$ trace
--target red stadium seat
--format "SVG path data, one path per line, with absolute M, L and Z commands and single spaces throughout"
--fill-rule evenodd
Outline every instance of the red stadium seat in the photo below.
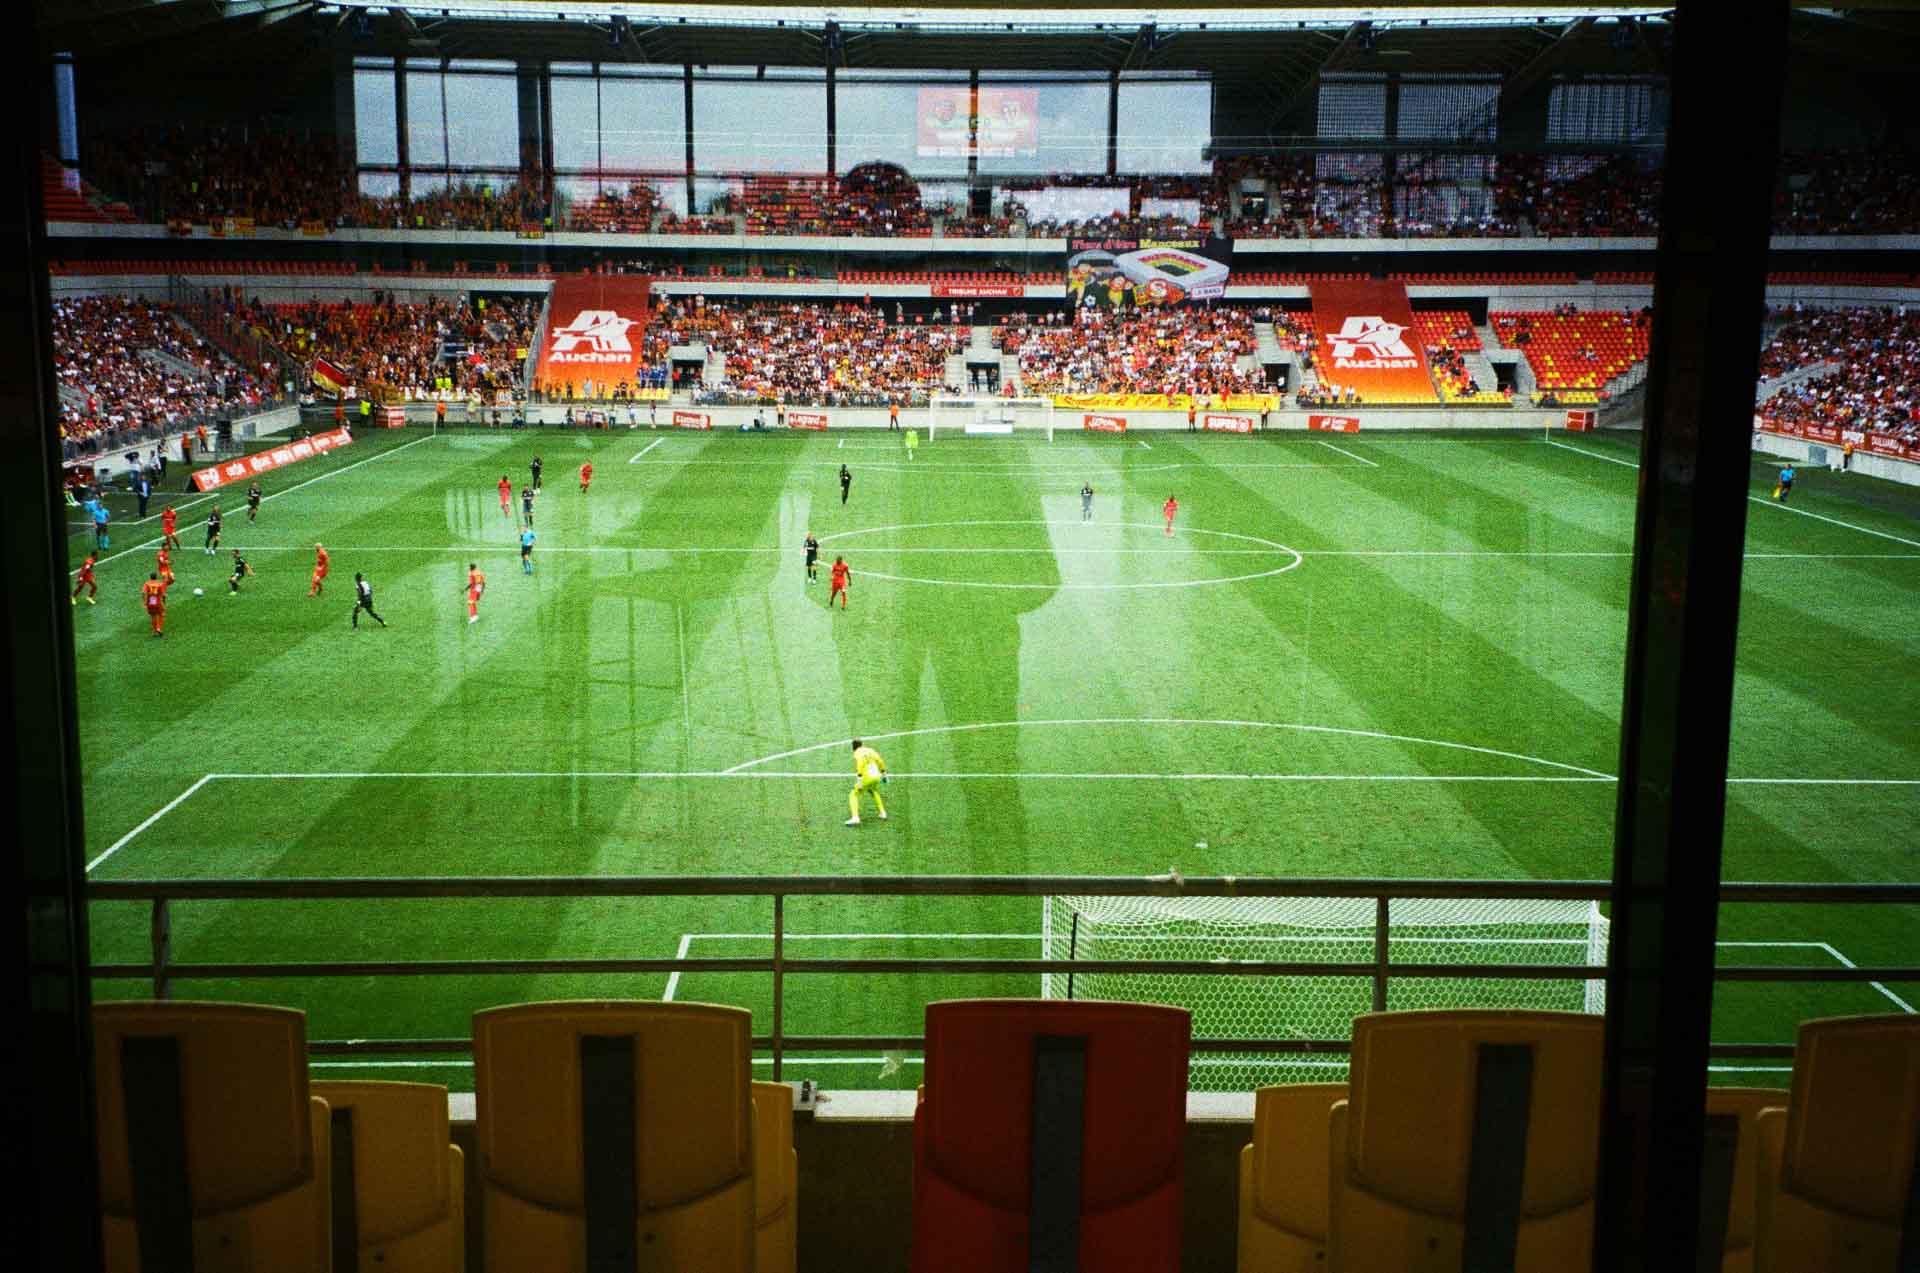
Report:
M 1180 1268 L 1182 1181 L 1190 1017 L 1184 1009 L 1150 1005 L 1068 1001 L 978 1000 L 929 1004 L 926 1014 L 926 1085 L 915 1119 L 914 1239 L 911 1266 L 915 1273 L 995 1273 L 1041 1267 L 1050 1254 L 1083 1270 L 1175 1271 Z

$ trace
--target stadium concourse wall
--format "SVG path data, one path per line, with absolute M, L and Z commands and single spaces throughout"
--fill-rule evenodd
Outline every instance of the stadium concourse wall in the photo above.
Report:
M 1757 452 L 1787 460 L 1797 464 L 1836 467 L 1840 464 L 1840 447 L 1765 430 L 1756 429 L 1753 435 L 1753 449 Z M 1857 447 L 1846 463 L 1846 471 L 1920 487 L 1920 462 L 1876 454 Z

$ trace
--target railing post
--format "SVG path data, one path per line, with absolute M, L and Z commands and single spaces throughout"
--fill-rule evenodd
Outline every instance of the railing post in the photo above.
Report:
M 773 898 L 773 962 L 771 1043 L 772 1055 L 772 1077 L 775 1082 L 783 1081 L 784 987 L 784 894 L 774 893 Z
M 1389 934 L 1390 900 L 1385 896 L 1375 898 L 1376 906 L 1374 933 L 1374 970 L 1372 980 L 1372 1011 L 1377 1012 L 1386 1012 L 1388 1004 Z
M 163 1001 L 169 998 L 169 973 L 171 934 L 170 912 L 166 898 L 156 898 L 152 900 L 150 922 L 150 938 L 153 967 L 153 999 Z

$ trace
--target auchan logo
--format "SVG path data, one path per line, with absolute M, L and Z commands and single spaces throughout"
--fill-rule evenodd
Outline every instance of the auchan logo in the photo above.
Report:
M 558 363 L 624 363 L 630 360 L 632 348 L 627 332 L 636 322 L 609 310 L 582 310 L 569 323 L 555 330 L 549 362 Z
M 1381 316 L 1350 315 L 1345 319 L 1339 332 L 1327 335 L 1325 339 L 1331 346 L 1330 355 L 1337 367 L 1351 369 L 1413 368 L 1418 365 L 1416 356 L 1403 339 L 1405 325 L 1388 322 Z

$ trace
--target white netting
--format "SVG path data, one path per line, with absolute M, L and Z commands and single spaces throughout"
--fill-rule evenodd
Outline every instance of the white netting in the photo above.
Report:
M 932 397 L 929 416 L 929 441 L 939 436 L 1005 436 L 1017 434 L 1044 434 L 1050 442 L 1053 435 L 1053 404 L 1050 398 L 1014 398 L 989 395 L 941 395 Z
M 1137 959 L 1372 963 L 1377 905 L 1372 899 L 1049 897 L 1043 900 L 1043 957 L 1060 960 Z M 1371 980 L 1365 977 L 1043 973 L 1041 997 L 1165 1003 L 1191 1010 L 1194 1038 L 1348 1039 L 1353 1016 L 1373 1010 Z M 1407 899 L 1390 903 L 1388 952 L 1391 963 L 1596 966 L 1606 962 L 1607 921 L 1593 901 Z M 1390 978 L 1388 1009 L 1483 1007 L 1604 1011 L 1604 983 L 1597 980 L 1522 980 L 1510 978 Z M 1344 1058 L 1280 1054 L 1195 1054 L 1189 1083 L 1194 1090 L 1245 1091 L 1277 1082 L 1334 1080 L 1344 1073 Z

